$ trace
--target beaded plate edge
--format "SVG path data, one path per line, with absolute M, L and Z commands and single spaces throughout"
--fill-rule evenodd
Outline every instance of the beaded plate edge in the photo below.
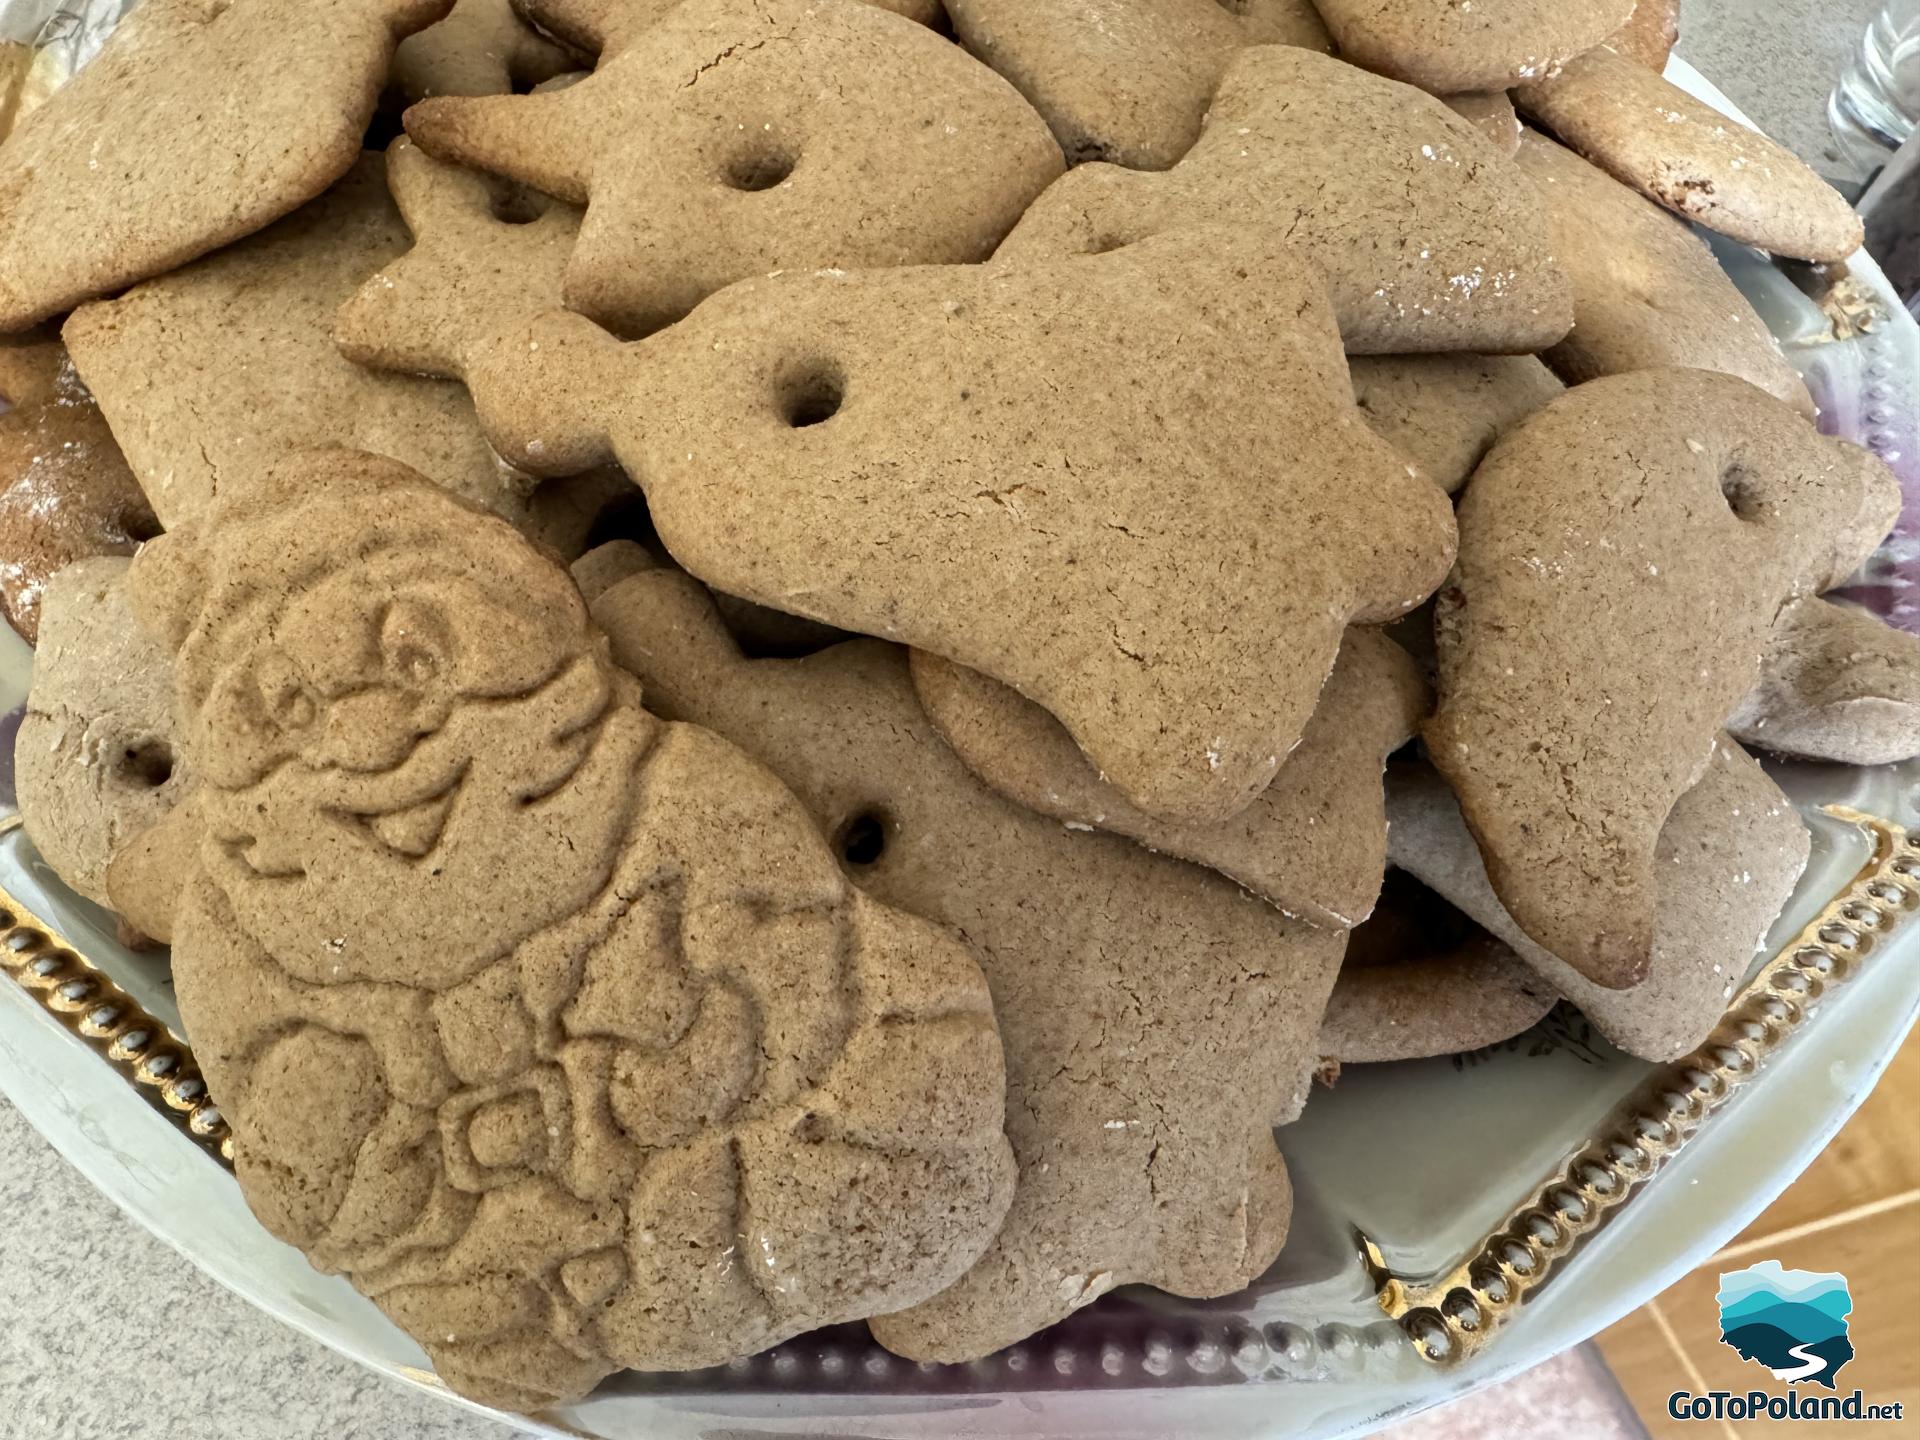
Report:
M 1610 1116 L 1609 1120 L 1460 1265 L 1438 1278 L 1419 1282 L 1392 1274 L 1376 1244 L 1363 1238 L 1365 1256 L 1383 1310 L 1401 1325 L 1419 1355 L 1437 1365 L 1455 1365 L 1481 1352 L 1525 1300 L 1700 1133 L 1705 1121 L 1750 1084 L 1786 1042 L 1806 1025 L 1827 994 L 1856 975 L 1867 958 L 1920 909 L 1920 837 L 1889 821 L 1843 806 L 1826 806 L 1823 813 L 1861 828 L 1873 843 L 1870 857 L 1850 882 L 1740 990 L 1707 1040 L 1685 1057 L 1657 1068 Z

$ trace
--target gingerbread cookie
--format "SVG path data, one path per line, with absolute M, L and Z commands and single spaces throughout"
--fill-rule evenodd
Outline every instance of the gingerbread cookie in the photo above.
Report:
M 1226 222 L 1271 230 L 1324 273 L 1349 353 L 1440 351 L 1531 352 L 1562 339 L 1573 319 L 1572 293 L 1555 264 L 1534 190 L 1478 129 L 1431 96 L 1302 48 L 1265 46 L 1239 50 L 1227 67 L 1198 143 L 1164 174 L 1143 174 L 1108 165 L 1082 165 L 1057 182 L 1034 204 L 999 252 L 1006 258 L 1097 251 L 1167 229 Z
M 148 0 L 116 27 L 98 56 L 19 125 L 0 147 L 0 329 L 21 329 L 85 301 L 165 272 L 262 228 L 318 196 L 354 164 L 397 42 L 446 14 L 451 0 Z
M 731 594 L 915 645 L 1008 682 L 1055 714 L 1116 787 L 1141 809 L 1165 819 L 1222 820 L 1264 790 L 1307 724 L 1347 623 L 1389 620 L 1422 599 L 1452 547 L 1444 497 L 1359 422 L 1332 321 L 1316 283 L 1276 236 L 1203 229 L 1157 237 L 1106 255 L 848 276 L 785 277 L 743 284 L 634 355 L 623 392 L 648 399 L 622 452 L 645 482 L 658 531 L 681 563 Z M 757 475 L 765 537 L 754 541 L 704 494 L 744 473 Z M 1194 443 L 1211 456 L 1202 485 L 1168 483 L 1191 468 Z M 1129 424 L 1116 428 L 1107 411 L 1123 395 Z M 1208 377 L 1231 372 L 1239 382 L 1224 393 Z M 923 560 L 965 554 L 966 566 Z
M 1423 474 L 1452 494 L 1461 488 L 1499 436 L 1563 393 L 1564 387 L 1536 357 L 1459 354 L 1355 357 L 1349 362 L 1355 399 L 1371 428 L 1418 465 Z
M 1615 50 L 1645 66 L 1655 73 L 1663 73 L 1679 37 L 1681 14 L 1681 0 L 1637 0 L 1632 16 L 1606 43 Z
M 1920 755 L 1920 637 L 1891 626 L 1863 609 L 1822 599 L 1805 598 L 1788 605 L 1775 622 L 1758 683 L 1727 722 L 1728 731 L 1746 744 L 1779 753 L 1858 765 L 1890 764 Z
M 564 204 L 514 196 L 506 183 L 431 157 L 402 137 L 387 152 L 386 179 L 414 244 L 362 280 L 332 320 L 339 351 L 360 365 L 403 373 L 462 379 L 482 398 L 504 389 L 523 402 L 517 382 L 521 370 L 539 370 L 539 344 L 520 335 L 523 317 L 562 308 L 564 271 L 579 236 L 580 211 Z M 578 456 L 550 443 L 544 413 L 527 434 L 502 429 L 498 416 L 513 406 L 484 404 L 478 416 L 495 451 L 531 472 L 564 477 L 604 461 L 597 444 Z M 534 212 L 531 218 L 517 208 L 524 198 Z
M 721 592 L 854 631 L 885 635 L 994 675 L 1050 709 L 1138 807 L 1166 818 L 1225 819 L 1265 787 L 1306 724 L 1347 622 L 1379 623 L 1409 610 L 1445 574 L 1451 521 L 1446 499 L 1362 424 L 1319 282 L 1276 237 L 1247 229 L 1201 229 L 1159 236 L 1105 255 L 854 273 L 787 274 L 735 284 L 670 331 L 625 347 L 579 316 L 521 310 L 507 285 L 471 318 L 476 344 L 445 335 L 435 363 L 466 375 L 494 441 L 515 458 L 579 468 L 615 457 L 646 489 L 654 525 L 677 561 Z M 745 474 L 755 476 L 755 506 L 735 504 Z M 1198 476 L 1192 445 L 1217 458 Z
M 608 465 L 577 474 L 544 481 L 528 498 L 526 517 L 518 526 L 527 537 L 569 564 L 581 557 L 598 542 L 610 519 L 641 498 L 631 480 L 616 466 Z
M 60 376 L 68 358 L 53 327 L 40 328 L 0 336 L 0 403 L 0 411 L 42 405 L 59 398 Z
M 130 555 L 137 544 L 159 532 L 159 525 L 98 408 L 57 340 L 39 336 L 5 349 L 0 359 L 0 507 L 0 606 L 8 623 L 31 645 L 37 641 L 44 590 L 53 575 L 72 562 L 93 555 Z
M 708 295 L 743 277 L 785 268 L 894 266 L 983 260 L 1064 163 L 1044 123 L 1012 87 L 925 27 L 856 0 L 690 0 L 635 36 L 615 31 L 594 75 L 555 94 L 429 99 L 406 112 L 407 133 L 426 150 L 445 159 L 507 175 L 588 209 L 565 274 L 567 304 L 626 334 L 648 333 L 682 317 Z
M 467 396 L 453 383 L 373 373 L 340 356 L 328 334 L 337 308 L 372 272 L 406 248 L 406 231 L 388 196 L 380 156 L 369 154 L 328 194 L 260 235 L 114 299 L 82 306 L 62 332 L 79 370 L 101 406 L 157 516 L 170 529 L 246 485 L 282 456 L 305 447 L 349 442 L 402 461 L 442 485 L 519 520 L 533 482 L 502 464 L 483 439 Z
M 1678 799 L 1660 832 L 1654 862 L 1658 890 L 1650 965 L 1645 979 L 1627 990 L 1600 986 L 1532 940 L 1501 904 L 1458 803 L 1444 780 L 1425 764 L 1397 762 L 1389 768 L 1387 787 L 1391 858 L 1508 944 L 1550 988 L 1572 1000 L 1614 1046 L 1656 1063 L 1678 1059 L 1705 1041 L 1755 957 L 1757 948 L 1791 896 L 1810 854 L 1810 834 L 1792 805 L 1760 765 L 1724 736 L 1717 739 L 1700 781 Z
M 1603 45 L 1571 62 L 1560 76 L 1518 88 L 1514 99 L 1522 111 L 1609 174 L 1676 213 L 1741 242 L 1787 256 L 1814 261 L 1838 261 L 1860 248 L 1864 222 L 1832 187 L 1790 151 L 1691 96 L 1637 60 Z
M 1513 950 L 1404 873 L 1390 872 L 1378 910 L 1352 932 L 1342 967 L 1321 1022 L 1319 1045 L 1323 1066 L 1421 1059 L 1496 1045 L 1534 1026 L 1553 1006 L 1559 997 Z
M 1047 120 L 1071 164 L 1099 160 L 1143 170 L 1166 169 L 1193 145 L 1226 65 L 1238 50 L 1249 45 L 1282 44 L 1326 51 L 1331 43 L 1309 0 L 1094 0 L 950 0 L 947 6 L 957 37 L 970 52 L 1008 78 Z
M 619 49 L 669 15 L 684 0 L 512 0 L 518 12 L 542 30 L 585 52 L 598 54 L 607 49 Z M 936 25 L 943 15 L 941 0 L 864 0 L 878 8 L 889 10 L 926 25 Z
M 1057 720 L 1013 689 L 965 668 L 917 651 L 913 664 L 914 685 L 930 717 L 967 766 L 996 790 L 1025 807 L 1074 827 L 1126 835 L 1153 850 L 1214 868 L 1293 916 L 1322 927 L 1347 928 L 1367 917 L 1379 892 L 1387 845 L 1379 782 L 1387 756 L 1413 737 L 1427 710 L 1428 691 L 1407 653 L 1375 630 L 1350 630 L 1303 737 L 1270 784 L 1244 811 L 1222 823 L 1184 824 L 1159 820 L 1133 806 L 1090 762 Z
M 1744 382 L 1708 372 L 1667 370 L 1612 377 L 1576 388 L 1503 439 L 1476 472 L 1460 504 L 1460 561 L 1436 608 L 1440 706 L 1424 732 L 1434 762 L 1455 788 L 1504 905 L 1530 937 L 1598 984 L 1623 989 L 1646 978 L 1656 940 L 1659 835 L 1676 801 L 1697 783 L 1714 751 L 1715 737 L 1754 686 L 1778 616 L 1789 603 L 1836 585 L 1862 563 L 1899 516 L 1899 484 L 1867 450 L 1816 434 L 1797 413 Z
M 1442 95 L 1508 89 L 1516 83 L 1557 73 L 1569 60 L 1605 40 L 1631 18 L 1636 0 L 1419 0 L 1314 0 L 1344 59 Z
M 14 746 L 14 779 L 23 823 L 39 854 L 70 888 L 99 904 L 108 904 L 107 870 L 116 853 L 137 834 L 159 822 L 195 786 L 190 767 L 182 758 L 171 704 L 170 667 L 162 651 L 138 628 L 124 581 L 130 561 L 123 557 L 97 557 L 70 564 L 48 583 L 41 642 L 34 656 L 32 687 Z
M 708 725 L 764 763 L 796 791 L 862 888 L 884 902 L 959 927 L 978 948 L 992 987 L 1007 1058 L 1007 1126 L 1021 1170 L 1013 1206 L 991 1248 L 954 1287 L 914 1308 L 871 1321 L 877 1339 L 907 1357 L 960 1362 L 1023 1339 L 1120 1284 L 1141 1282 L 1193 1296 L 1222 1295 L 1246 1283 L 1269 1265 L 1287 1231 L 1292 1195 L 1270 1127 L 1299 1113 L 1315 1058 L 1316 1028 L 1346 937 L 1291 922 L 1214 875 L 1112 836 L 1076 832 L 1009 802 L 984 786 L 942 742 L 915 699 L 904 650 L 870 639 L 795 661 L 748 661 L 737 652 L 697 583 L 665 570 L 616 584 L 593 607 L 619 661 L 638 673 L 648 700 L 666 715 Z
M 1574 291 L 1575 324 L 1570 333 L 1543 356 L 1569 384 L 1635 370 L 1674 367 L 1713 370 L 1740 377 L 1812 416 L 1813 401 L 1766 325 L 1723 270 L 1706 244 L 1684 223 L 1552 141 L 1530 131 L 1523 136 L 1518 165 L 1536 185 L 1552 235 L 1554 252 Z
M 343 1272 L 425 1347 L 446 1383 L 483 1402 L 524 1410 L 579 1397 L 615 1368 L 699 1368 L 755 1351 L 802 1330 L 924 1300 L 963 1273 L 993 1237 L 1012 1195 L 1001 1052 L 983 977 L 958 936 L 875 902 L 850 886 L 797 801 L 774 777 L 715 735 L 648 715 L 565 574 L 509 528 L 384 458 L 331 450 L 297 457 L 246 489 L 256 503 L 162 537 L 133 564 L 140 618 L 174 653 L 175 698 L 207 832 L 175 922 L 173 962 L 182 1013 L 235 1142 L 237 1177 L 258 1218 L 323 1269 Z
M 623 581 L 641 573 L 662 568 L 662 562 L 644 546 L 633 540 L 615 540 L 595 547 L 570 565 L 570 573 L 583 598 L 590 607 L 605 593 Z
M 733 640 L 748 658 L 798 658 L 853 638 L 848 632 L 711 591 L 707 592 Z M 602 544 L 581 558 L 572 567 L 577 584 L 590 602 L 612 583 L 642 569 L 664 567 L 678 569 L 650 529 L 644 542 L 624 537 Z
M 410 102 L 437 95 L 490 95 L 530 88 L 576 68 L 579 62 L 565 49 L 539 34 L 516 15 L 509 0 L 456 0 L 446 18 L 400 43 L 393 60 L 390 81 Z
M 1510 97 L 1505 91 L 1475 92 L 1444 97 L 1448 107 L 1481 130 L 1500 152 L 1509 157 L 1517 154 L 1522 126 Z

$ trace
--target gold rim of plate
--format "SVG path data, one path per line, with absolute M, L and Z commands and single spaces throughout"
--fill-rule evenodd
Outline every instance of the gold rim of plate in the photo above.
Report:
M 1769 1061 L 1920 907 L 1920 837 L 1889 821 L 1845 807 L 1827 806 L 1823 812 L 1860 828 L 1872 842 L 1871 856 L 1850 882 L 1740 990 L 1707 1041 L 1679 1061 L 1657 1067 L 1578 1150 L 1460 1264 L 1439 1277 L 1422 1280 L 1393 1274 L 1377 1245 L 1362 1236 L 1363 1255 L 1383 1312 L 1400 1326 L 1418 1356 L 1437 1366 L 1453 1366 L 1484 1351 L 1521 1304 L 1565 1266 L 1565 1262 L 1702 1132 L 1708 1120 L 1767 1067 Z M 62 933 L 0 886 L 0 969 L 215 1161 L 233 1169 L 232 1133 L 211 1098 L 188 1044 L 143 1008 Z
M 1482 1352 L 1529 1295 L 1543 1286 L 1604 1223 L 1616 1214 L 1701 1133 L 1707 1121 L 1759 1075 L 1790 1038 L 1804 1028 L 1827 996 L 1851 979 L 1920 907 L 1920 837 L 1889 821 L 1844 806 L 1826 806 L 1822 812 L 1862 829 L 1873 847 L 1865 865 L 1801 932 L 1766 962 L 1733 999 L 1709 1039 L 1685 1057 L 1656 1068 L 1563 1165 L 1462 1263 L 1440 1277 L 1421 1282 L 1394 1275 L 1376 1245 L 1362 1236 L 1364 1256 L 1383 1310 L 1403 1328 L 1419 1355 L 1436 1365 L 1453 1366 Z

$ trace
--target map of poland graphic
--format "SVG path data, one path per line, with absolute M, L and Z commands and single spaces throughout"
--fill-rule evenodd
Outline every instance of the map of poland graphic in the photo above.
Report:
M 1747 1359 L 1768 1368 L 1776 1379 L 1792 1383 L 1811 1382 L 1834 1391 L 1840 1371 L 1854 1356 L 1847 1325 L 1853 1304 L 1845 1277 L 1837 1273 L 1784 1269 L 1777 1260 L 1767 1260 L 1741 1271 L 1721 1274 L 1718 1294 L 1721 1340 Z

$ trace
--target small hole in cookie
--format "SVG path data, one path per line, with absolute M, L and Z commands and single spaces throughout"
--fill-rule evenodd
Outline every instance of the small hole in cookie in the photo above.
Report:
M 162 528 L 154 515 L 147 511 L 133 511 L 122 516 L 120 521 L 121 529 L 131 543 L 143 544 L 156 538 L 162 533 Z
M 162 741 L 154 740 L 126 748 L 117 768 L 121 776 L 134 785 L 146 788 L 158 788 L 167 783 L 173 774 L 174 760 L 171 748 Z
M 807 1145 L 819 1144 L 829 1138 L 829 1131 L 825 1120 L 814 1112 L 807 1112 L 796 1125 L 793 1133 L 796 1140 Z
M 1721 492 L 1733 514 L 1743 520 L 1757 519 L 1764 513 L 1765 507 L 1761 495 L 1759 477 L 1739 459 L 1727 463 L 1721 474 L 1720 481 Z
M 770 147 L 751 149 L 735 157 L 723 172 L 723 181 L 731 188 L 745 192 L 762 192 L 778 186 L 792 175 L 797 158 L 782 149 Z
M 544 203 L 527 187 L 515 185 L 503 185 L 494 190 L 490 199 L 490 210 L 494 219 L 504 224 L 515 226 L 529 224 L 538 219 L 544 210 Z
M 838 373 L 825 367 L 804 371 L 786 385 L 783 400 L 783 416 L 790 427 L 797 429 L 818 425 L 831 419 L 839 412 L 844 400 L 844 382 Z
M 871 867 L 881 859 L 887 848 L 889 826 L 885 816 L 878 811 L 868 810 L 855 815 L 841 826 L 836 844 L 841 855 L 848 865 L 861 868 Z

